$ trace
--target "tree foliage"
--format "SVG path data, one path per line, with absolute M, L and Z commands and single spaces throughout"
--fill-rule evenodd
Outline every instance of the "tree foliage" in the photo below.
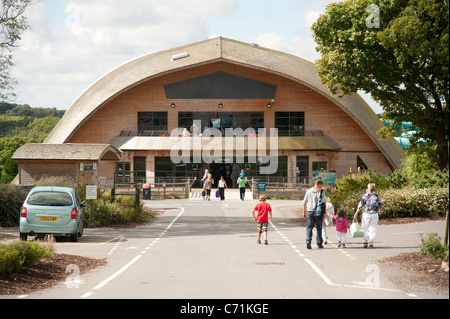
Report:
M 23 105 L 4 103 L 0 103 L 0 182 L 9 182 L 14 179 L 18 172 L 18 165 L 11 158 L 14 153 L 18 148 L 27 143 L 40 143 L 44 140 L 58 122 L 65 112 L 64 110 L 57 110 L 53 108 L 32 108 L 28 105 Z
M 362 90 L 371 94 L 384 110 L 382 118 L 393 120 L 391 127 L 380 130 L 379 134 L 384 138 L 392 134 L 392 128 L 404 121 L 409 121 L 420 129 L 412 141 L 412 150 L 424 150 L 433 154 L 440 169 L 448 166 L 449 118 L 448 102 L 449 98 L 449 21 L 448 0 L 349 0 L 328 5 L 326 11 L 312 27 L 315 40 L 318 45 L 316 49 L 320 52 L 322 57 L 317 62 L 319 76 L 323 83 L 327 85 L 331 93 L 341 96 Z
M 16 46 L 16 42 L 20 39 L 20 34 L 29 27 L 26 17 L 23 14 L 28 6 L 29 6 L 36 2 L 35 0 L 0 0 L 0 101 L 9 100 L 13 99 L 16 95 L 12 92 L 17 82 L 10 76 L 10 70 L 13 65 L 12 59 L 11 48 Z

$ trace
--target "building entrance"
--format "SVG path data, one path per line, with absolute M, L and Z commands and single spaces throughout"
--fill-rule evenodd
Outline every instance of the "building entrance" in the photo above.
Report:
M 222 175 L 227 183 L 228 188 L 236 188 L 237 185 L 236 182 L 239 177 L 239 165 L 234 163 L 213 163 L 209 164 L 203 164 L 209 171 L 212 174 L 214 181 L 213 187 L 218 187 L 218 183 Z
M 228 188 L 238 188 L 237 181 L 243 169 L 247 178 L 250 181 L 253 177 L 261 179 L 268 178 L 272 180 L 277 180 L 284 181 L 287 177 L 287 156 L 280 156 L 278 159 L 278 169 L 276 173 L 271 175 L 260 175 L 259 172 L 262 165 L 258 160 L 256 163 L 249 162 L 247 157 L 244 158 L 244 163 L 236 163 L 236 158 L 233 158 L 233 162 L 228 161 L 224 158 L 218 158 L 209 163 L 204 162 L 200 163 L 193 163 L 192 158 L 190 163 L 184 163 L 174 164 L 169 157 L 155 157 L 155 181 L 172 180 L 178 178 L 190 178 L 195 180 L 192 186 L 194 188 L 202 188 L 203 184 L 201 180 L 206 169 L 211 173 L 214 180 L 213 188 L 217 188 L 221 176 L 223 176 L 227 184 Z

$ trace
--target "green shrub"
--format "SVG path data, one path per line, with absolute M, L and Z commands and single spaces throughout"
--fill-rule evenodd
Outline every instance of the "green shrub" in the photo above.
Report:
M 12 185 L 4 184 L 0 184 L 0 226 L 5 227 L 11 227 L 18 226 L 19 222 L 19 218 L 21 207 L 26 197 L 27 193 L 18 187 Z
M 435 233 L 431 233 L 433 234 L 428 234 L 428 238 L 425 240 L 421 234 L 421 240 L 420 251 L 422 255 L 426 255 L 431 257 L 437 260 L 449 262 L 449 247 L 441 243 L 441 237 Z
M 88 227 L 94 227 L 109 226 L 119 224 L 123 224 L 136 221 L 150 212 L 144 210 L 142 203 L 136 209 L 135 204 L 135 198 L 132 196 L 120 197 L 118 196 L 116 201 L 112 203 L 110 202 L 110 198 L 105 192 L 101 192 L 99 199 L 93 202 L 93 210 L 92 221 L 89 216 L 89 208 L 86 208 L 85 212 L 85 225 Z
M 412 217 L 440 217 L 445 216 L 446 212 L 449 208 L 449 189 L 442 187 L 434 187 L 419 189 L 407 187 L 399 189 L 388 189 L 377 192 L 380 197 L 383 204 L 382 213 L 379 218 Z M 341 203 L 338 209 L 343 208 L 347 211 L 349 217 L 353 217 L 353 215 L 365 190 L 350 194 Z
M 0 243 L 0 274 L 8 273 L 18 271 L 24 266 L 29 266 L 33 265 L 41 259 L 44 258 L 48 258 L 52 256 L 54 252 L 54 248 L 51 244 L 35 242 L 14 241 L 7 244 L 5 243 Z
M 440 217 L 445 216 L 449 208 L 449 189 L 446 187 L 432 187 L 419 189 L 407 187 L 399 190 L 392 189 L 383 191 L 379 194 L 382 199 L 383 205 L 383 211 L 384 217 Z
M 407 179 L 402 175 L 401 171 L 398 170 L 387 176 L 382 175 L 376 171 L 366 171 L 356 176 L 344 176 L 336 182 L 337 189 L 333 192 L 332 199 L 333 204 L 338 207 L 344 206 L 346 205 L 345 201 L 349 201 L 349 197 L 353 197 L 355 196 L 360 198 L 367 188 L 368 183 L 375 183 L 378 191 L 391 188 L 400 188 L 406 185 Z M 352 198 L 350 202 L 355 202 Z
M 75 179 L 69 176 L 45 176 L 36 181 L 36 186 L 55 186 L 64 187 L 77 188 L 78 184 L 76 183 Z

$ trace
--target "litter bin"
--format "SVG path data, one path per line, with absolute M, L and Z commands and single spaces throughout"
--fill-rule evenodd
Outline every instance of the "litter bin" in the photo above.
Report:
M 151 191 L 150 184 L 144 184 L 143 187 L 143 200 L 151 200 Z

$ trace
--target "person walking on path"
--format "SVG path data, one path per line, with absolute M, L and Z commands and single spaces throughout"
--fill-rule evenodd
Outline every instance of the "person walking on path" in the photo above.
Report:
M 203 183 L 205 182 L 209 175 L 210 174 L 208 169 L 205 169 L 204 175 L 203 176 L 201 180 Z
M 240 198 L 243 202 L 245 198 L 245 189 L 247 181 L 246 177 L 244 176 L 245 177 L 240 176 L 237 181 L 238 186 L 239 185 Z
M 368 246 L 373 249 L 373 241 L 376 239 L 379 214 L 382 214 L 382 202 L 378 194 L 374 193 L 376 192 L 375 183 L 369 183 L 367 187 L 367 191 L 362 197 L 356 210 L 355 215 L 356 220 L 361 209 L 363 212 L 361 219 L 362 223 L 362 228 L 364 228 L 364 235 L 363 237 L 365 241 L 364 248 L 368 248 Z
M 218 183 L 218 188 L 220 196 L 220 199 L 221 201 L 225 199 L 225 188 L 229 189 L 228 188 L 223 176 L 222 175 Z
M 252 212 L 253 218 L 256 223 L 257 221 L 258 232 L 257 239 L 257 243 L 261 245 L 261 233 L 264 232 L 264 237 L 265 245 L 268 245 L 267 235 L 268 225 L 269 218 L 272 219 L 272 210 L 270 204 L 266 203 L 266 195 L 260 195 L 259 199 L 259 203 L 255 206 Z M 257 215 L 254 213 L 257 212 Z
M 331 202 L 330 198 L 327 197 L 326 208 L 326 216 L 324 219 L 325 225 L 322 225 L 322 239 L 324 244 L 327 244 L 328 237 L 326 231 L 327 225 L 328 227 L 331 223 L 331 216 L 335 215 L 334 208 Z
M 347 231 L 350 227 L 347 218 L 348 218 L 347 214 L 344 209 L 340 209 L 337 215 L 331 215 L 331 219 L 332 218 L 336 220 L 336 238 L 339 244 L 338 247 L 339 247 L 343 246 L 345 249 L 346 245 L 346 235 Z
M 206 200 L 210 201 L 210 197 L 213 181 L 212 176 L 213 175 L 209 174 L 208 175 L 204 182 L 204 189 L 206 193 Z
M 325 204 L 326 198 L 324 190 L 322 189 L 323 185 L 323 180 L 317 179 L 313 187 L 308 190 L 305 195 L 303 202 L 303 218 L 307 218 L 306 237 L 306 243 L 307 249 L 311 249 L 312 231 L 315 226 L 317 231 L 316 238 L 317 245 L 319 248 L 323 248 L 322 229 L 322 223 L 326 216 L 326 211 L 320 213 L 319 214 L 317 210 L 319 201 L 320 198 Z

